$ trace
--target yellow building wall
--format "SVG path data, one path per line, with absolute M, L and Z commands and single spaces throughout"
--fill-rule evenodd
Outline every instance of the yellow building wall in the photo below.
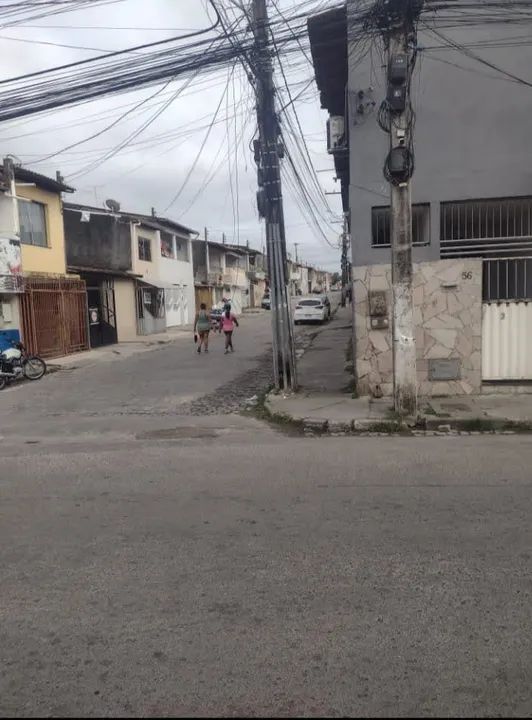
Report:
M 133 341 L 138 339 L 137 330 L 135 283 L 133 280 L 116 278 L 114 283 L 115 301 L 115 308 L 118 342 L 124 342 Z
M 66 275 L 66 264 L 64 231 L 62 209 L 62 201 L 59 194 L 49 192 L 36 187 L 16 185 L 17 196 L 41 203 L 45 206 L 46 223 L 48 247 L 38 247 L 21 243 L 22 267 L 24 275 L 33 274 Z

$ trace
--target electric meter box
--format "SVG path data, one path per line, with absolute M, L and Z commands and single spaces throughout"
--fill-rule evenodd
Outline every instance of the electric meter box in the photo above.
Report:
M 392 112 L 403 112 L 406 107 L 406 86 L 394 86 L 390 85 L 388 88 L 387 99 L 388 104 Z
M 406 84 L 408 72 L 408 56 L 405 54 L 397 54 L 392 56 L 389 62 L 388 75 L 388 80 L 391 85 L 402 85 Z
M 397 146 L 390 151 L 388 165 L 390 174 L 394 177 L 400 177 L 404 176 L 408 169 L 408 149 L 403 146 Z
M 327 145 L 328 153 L 332 154 L 337 150 L 345 146 L 345 123 L 344 116 L 330 116 L 327 122 Z

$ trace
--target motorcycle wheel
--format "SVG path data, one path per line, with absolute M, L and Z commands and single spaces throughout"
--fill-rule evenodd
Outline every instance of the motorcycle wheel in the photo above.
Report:
M 25 377 L 29 380 L 37 380 L 42 378 L 46 372 L 46 365 L 44 361 L 40 358 L 36 356 L 30 356 L 24 361 L 23 368 L 24 373 Z

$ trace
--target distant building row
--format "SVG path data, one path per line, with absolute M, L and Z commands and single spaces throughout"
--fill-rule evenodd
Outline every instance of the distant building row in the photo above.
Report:
M 24 168 L 14 167 L 6 160 L 0 182 L 0 348 L 21 336 L 32 351 L 46 357 L 55 357 L 121 341 L 134 341 L 141 336 L 164 332 L 168 328 L 192 324 L 196 308 L 204 301 L 209 308 L 228 297 L 237 313 L 260 305 L 268 286 L 266 259 L 261 252 L 249 248 L 199 239 L 197 232 L 167 218 L 122 211 L 116 206 L 101 208 L 63 202 L 62 193 L 74 192 L 60 177 L 54 180 Z M 328 289 L 329 275 L 300 264 L 289 263 L 291 290 L 295 294 Z

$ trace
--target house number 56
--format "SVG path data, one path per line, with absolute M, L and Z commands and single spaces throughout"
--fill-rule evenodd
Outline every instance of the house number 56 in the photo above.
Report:
M 473 276 L 473 275 L 472 271 L 466 271 L 462 272 L 462 279 L 465 280 L 471 280 Z

